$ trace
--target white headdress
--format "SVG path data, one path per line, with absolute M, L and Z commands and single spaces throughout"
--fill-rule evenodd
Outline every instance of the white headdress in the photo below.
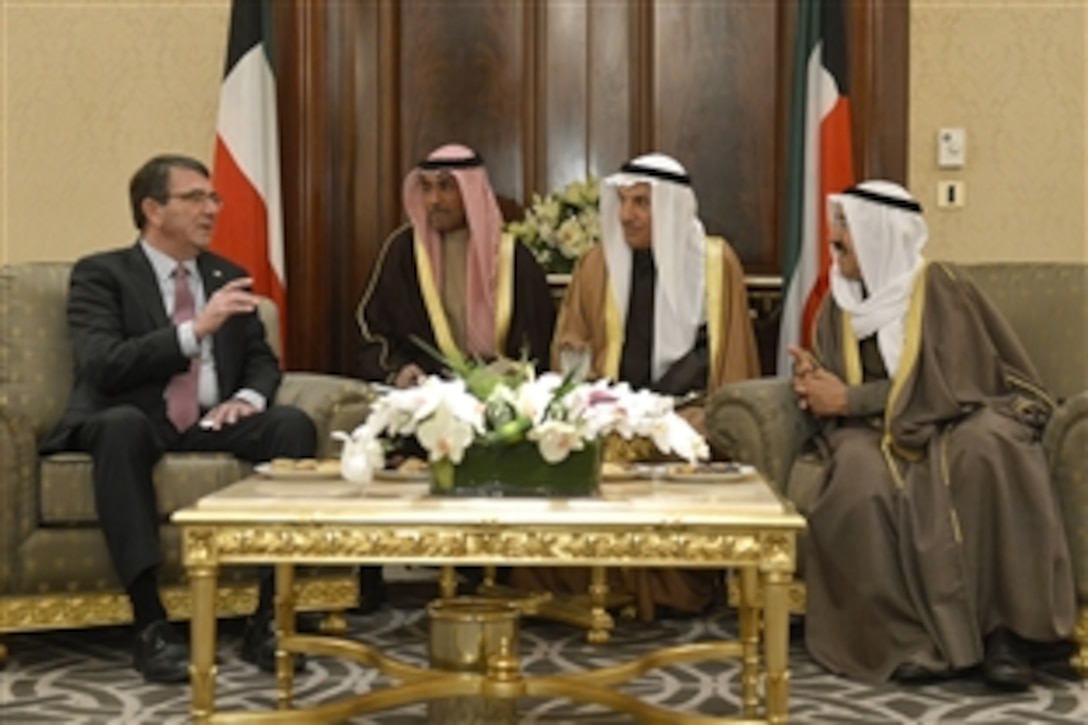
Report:
M 677 360 L 692 348 L 699 328 L 705 321 L 705 229 L 696 216 L 697 205 L 687 172 L 681 164 L 669 156 L 655 153 L 638 157 L 624 164 L 619 172 L 605 178 L 600 201 L 602 242 L 611 288 L 620 317 L 621 325 L 625 324 L 629 298 L 632 252 L 624 237 L 621 224 L 618 189 L 640 183 L 649 183 L 651 187 L 652 238 L 651 243 L 656 270 L 654 335 L 652 376 L 655 381 Z
M 921 215 L 921 207 L 902 186 L 889 181 L 866 181 L 839 194 L 828 195 L 828 220 L 834 219 L 834 207 L 840 207 L 846 219 L 863 281 L 849 280 L 842 275 L 837 260 L 833 262 L 830 273 L 831 291 L 838 306 L 850 313 L 853 330 L 859 340 L 877 334 L 878 345 L 888 374 L 894 376 L 898 368 L 904 342 L 905 322 L 916 275 L 924 263 L 921 251 L 928 239 L 928 229 Z

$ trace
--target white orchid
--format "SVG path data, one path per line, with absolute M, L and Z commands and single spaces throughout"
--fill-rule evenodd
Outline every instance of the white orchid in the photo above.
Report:
M 465 451 L 474 439 L 473 426 L 455 416 L 447 405 L 441 403 L 435 410 L 434 415 L 422 423 L 416 431 L 416 436 L 420 443 L 429 453 L 429 457 L 432 462 L 447 458 L 454 464 L 460 463 L 464 456 Z
M 538 378 L 530 380 L 519 387 L 514 393 L 512 403 L 517 414 L 526 418 L 535 423 L 543 421 L 549 406 L 562 382 L 562 377 L 554 373 L 546 373 Z
M 415 436 L 433 462 L 461 463 L 469 446 L 511 445 L 523 441 L 533 441 L 545 461 L 554 464 L 613 433 L 625 438 L 646 437 L 662 451 L 693 461 L 708 457 L 707 443 L 685 420 L 674 412 L 672 398 L 605 380 L 576 384 L 553 372 L 535 376 L 527 362 L 504 361 L 484 369 L 470 366 L 463 371 L 468 379 L 428 377 L 415 388 L 389 391 L 376 401 L 366 423 L 354 431 L 350 437 Z M 349 437 L 343 433 L 336 433 L 343 441 Z
M 564 460 L 574 451 L 581 451 L 585 446 L 585 440 L 576 426 L 570 423 L 556 420 L 546 420 L 529 431 L 528 438 L 537 442 L 539 451 L 543 459 L 550 464 L 558 463 Z

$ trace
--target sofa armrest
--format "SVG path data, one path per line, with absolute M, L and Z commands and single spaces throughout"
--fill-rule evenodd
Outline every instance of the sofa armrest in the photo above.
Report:
M 709 442 L 717 449 L 735 459 L 755 466 L 780 493 L 785 491 L 792 464 L 805 442 L 815 429 L 814 420 L 799 409 L 789 380 L 769 377 L 725 384 L 711 395 L 706 405 L 706 423 Z
M 365 421 L 375 394 L 368 384 L 358 380 L 341 376 L 313 373 L 291 372 L 285 374 L 276 397 L 276 404 L 297 406 L 311 416 L 317 428 L 317 456 L 321 458 L 337 455 L 338 448 L 331 439 L 330 433 L 335 430 L 350 431 Z
M 38 459 L 33 429 L 29 422 L 19 417 L 8 407 L 0 405 L 0 593 L 6 593 L 10 591 L 16 556 L 20 546 L 36 528 L 39 520 L 37 483 L 38 479 Z
M 1073 566 L 1079 602 L 1088 602 L 1088 477 L 1088 391 L 1081 391 L 1060 405 L 1044 431 L 1043 442 L 1053 483 L 1064 520 Z

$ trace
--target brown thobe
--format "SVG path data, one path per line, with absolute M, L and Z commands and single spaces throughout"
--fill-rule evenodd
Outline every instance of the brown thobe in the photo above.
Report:
M 707 238 L 706 288 L 708 317 L 705 332 L 690 350 L 656 381 L 650 380 L 647 386 L 664 388 L 662 392 L 678 393 L 700 388 L 708 392 L 727 382 L 760 376 L 758 353 L 748 311 L 746 286 L 742 266 L 730 246 L 720 237 Z M 625 336 L 635 332 L 630 325 L 621 326 L 612 298 L 603 250 L 596 246 L 581 259 L 573 275 L 561 307 L 552 346 L 552 369 L 559 369 L 559 353 L 565 346 L 587 347 L 591 350 L 590 377 L 620 379 L 620 370 L 640 370 L 647 376 L 647 360 L 623 360 L 624 352 L 644 357 L 649 354 L 644 345 L 625 345 Z M 610 590 L 633 595 L 640 620 L 652 620 L 660 607 L 680 613 L 699 613 L 712 601 L 714 577 L 722 574 L 704 570 L 626 568 L 609 570 L 608 579 Z M 515 568 L 511 573 L 511 583 L 522 589 L 563 593 L 586 593 L 589 582 L 588 570 L 564 568 Z M 628 320 L 643 323 L 640 334 L 653 329 L 651 320 Z M 632 273 L 644 272 L 636 259 Z M 692 370 L 698 370 L 703 380 L 692 379 Z M 637 283 L 631 286 L 635 295 L 641 287 Z M 652 287 L 641 289 L 652 298 Z
M 817 354 L 824 366 L 847 383 L 849 416 L 825 421 L 818 441 L 828 465 L 826 480 L 807 513 L 810 528 L 805 564 L 808 591 L 806 645 L 814 658 L 832 670 L 868 683 L 886 680 L 900 664 L 911 662 L 933 669 L 971 667 L 984 659 L 984 636 L 1002 626 L 1029 640 L 1052 641 L 1071 635 L 1075 610 L 1072 572 L 1062 521 L 1054 496 L 1039 435 L 1054 406 L 1014 333 L 980 292 L 952 266 L 933 264 L 920 274 L 911 302 L 899 372 L 888 380 L 872 339 L 858 345 L 845 314 L 829 299 L 817 320 Z

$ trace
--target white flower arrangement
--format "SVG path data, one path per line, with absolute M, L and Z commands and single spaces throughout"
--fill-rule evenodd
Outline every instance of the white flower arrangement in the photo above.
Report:
M 367 421 L 350 436 L 355 440 L 415 436 L 433 463 L 448 459 L 453 465 L 460 464 L 469 446 L 514 444 L 523 441 L 534 442 L 543 460 L 551 464 L 561 463 L 572 453 L 613 432 L 627 440 L 640 436 L 653 441 L 660 451 L 692 462 L 710 457 L 706 441 L 674 410 L 672 398 L 644 390 L 632 390 L 628 384 L 604 380 L 578 384 L 553 372 L 535 376 L 531 364 L 506 361 L 507 371 L 498 373 L 492 366 L 475 368 L 466 375 L 449 379 L 430 375 L 414 388 L 391 390 L 375 401 Z
M 591 176 L 585 180 L 571 182 L 562 189 L 551 192 L 544 196 L 535 193 L 523 220 L 508 223 L 505 229 L 529 248 L 540 265 L 549 273 L 569 273 L 577 260 L 599 242 L 601 236 L 599 212 L 599 187 L 597 179 Z

